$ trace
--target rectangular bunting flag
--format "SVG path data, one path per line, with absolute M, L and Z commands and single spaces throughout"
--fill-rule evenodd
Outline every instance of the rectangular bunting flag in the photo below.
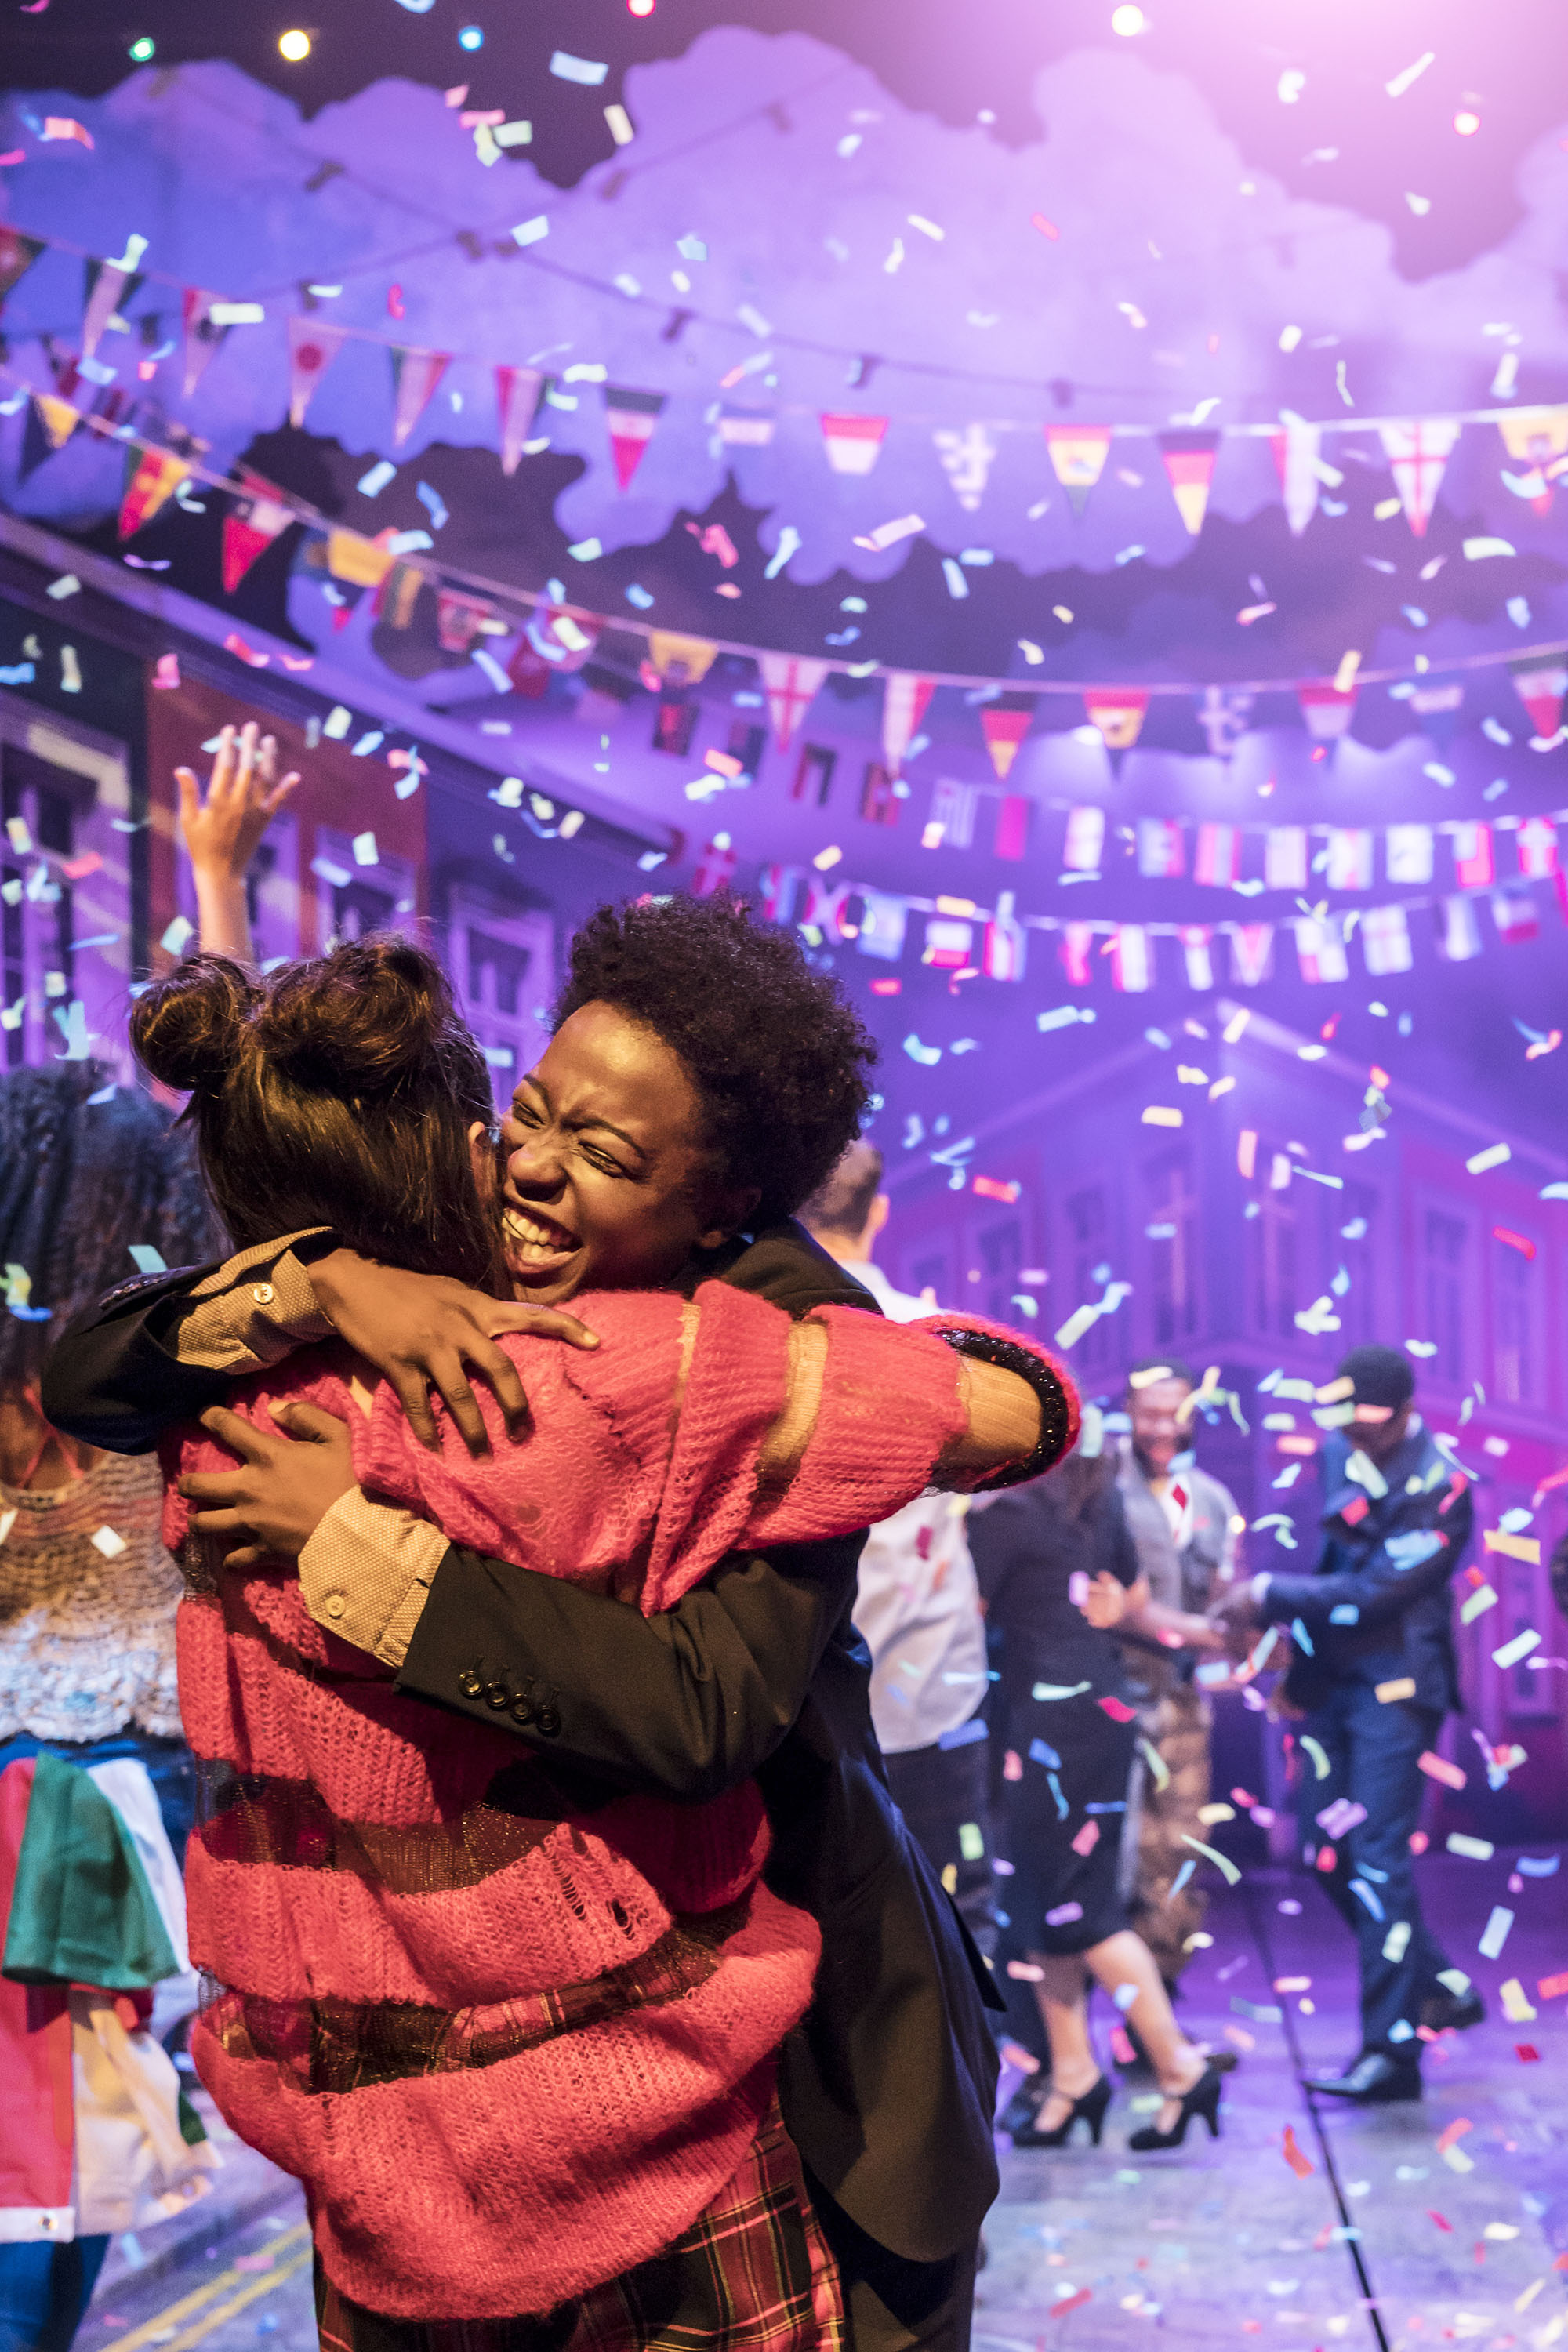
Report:
M 1294 927 L 1298 957 L 1303 980 L 1312 984 L 1339 984 L 1348 979 L 1348 965 L 1343 937 L 1338 920 L 1309 918 L 1297 920 Z
M 985 925 L 982 949 L 982 970 L 988 978 L 1016 982 L 1024 980 L 1026 967 L 1026 934 L 1015 917 L 1016 897 L 1012 891 L 999 892 L 994 917 Z
M 998 445 L 986 425 L 975 423 L 958 429 L 937 428 L 932 436 L 937 454 L 960 506 L 967 512 L 974 512 L 980 506 Z
M 1058 944 L 1058 952 L 1068 983 L 1074 986 L 1089 986 L 1091 979 L 1090 961 L 1095 938 L 1093 927 L 1086 923 L 1069 922 L 1063 925 Z
M 1389 824 L 1385 836 L 1386 876 L 1391 884 L 1421 886 L 1431 882 L 1434 875 L 1434 835 L 1430 825 L 1420 824 Z
M 1239 877 L 1240 848 L 1240 830 L 1233 824 L 1206 822 L 1199 825 L 1194 864 L 1194 879 L 1199 883 L 1224 887 L 1230 887 Z
M 1179 930 L 1188 983 L 1194 990 L 1209 990 L 1215 985 L 1210 926 L 1184 925 Z
M 1331 827 L 1328 835 L 1328 861 L 1325 877 L 1328 888 L 1338 890 L 1369 889 L 1373 885 L 1373 836 L 1370 829 Z
M 1137 867 L 1142 876 L 1152 878 L 1177 878 L 1185 872 L 1184 829 L 1178 820 L 1156 817 L 1140 817 L 1137 822 Z
M 1097 806 L 1081 806 L 1069 809 L 1068 815 L 1063 854 L 1063 867 L 1069 872 L 1095 873 L 1099 871 L 1102 856 L 1106 820 L 1104 810 Z
M 1003 796 L 999 807 L 993 853 L 999 858 L 1013 862 L 1021 861 L 1026 854 L 1031 803 L 1027 795 L 1010 793 Z
M 933 785 L 927 831 L 938 836 L 929 845 L 959 848 L 973 846 L 976 796 L 975 786 L 944 778 Z
M 1475 901 L 1465 896 L 1448 896 L 1439 901 L 1436 909 L 1439 953 L 1448 961 L 1457 962 L 1470 960 L 1482 952 Z
M 1305 891 L 1308 878 L 1308 835 L 1303 826 L 1270 826 L 1265 835 L 1265 883 L 1269 889 Z
M 868 890 L 862 893 L 863 910 L 858 941 L 859 952 L 884 961 L 899 961 L 904 950 L 908 916 L 907 901 L 900 898 Z
M 1117 989 L 1129 992 L 1144 992 L 1154 984 L 1153 954 L 1149 930 L 1142 925 L 1119 925 L 1113 932 L 1110 946 L 1110 958 L 1113 984 Z
M 1457 882 L 1462 889 L 1489 888 L 1496 878 L 1492 829 L 1489 823 L 1467 820 L 1452 826 L 1451 835 Z
M 1252 987 L 1259 985 L 1268 978 L 1270 970 L 1274 928 L 1271 923 L 1237 925 L 1231 933 L 1233 979 L 1239 984 Z
M 1366 910 L 1361 921 L 1361 936 L 1367 971 L 1373 977 L 1390 976 L 1410 971 L 1413 961 L 1405 908 L 1396 905 Z
M 1500 937 L 1506 943 L 1518 944 L 1535 939 L 1539 932 L 1539 916 L 1533 898 L 1529 891 L 1500 889 L 1494 893 L 1492 899 L 1493 916 Z
M 1559 872 L 1557 826 L 1552 819 L 1539 815 L 1527 818 L 1519 826 L 1516 837 L 1520 868 L 1522 877 L 1532 879 L 1551 878 Z

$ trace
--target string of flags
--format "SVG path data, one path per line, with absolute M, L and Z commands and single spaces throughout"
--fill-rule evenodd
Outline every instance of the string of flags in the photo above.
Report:
M 384 531 L 373 537 L 336 526 L 311 505 L 242 467 L 237 481 L 202 467 L 206 444 L 175 425 L 159 441 L 132 429 L 117 386 L 88 399 L 86 367 L 71 361 L 47 390 L 3 365 L 0 373 L 29 398 L 29 425 L 46 452 L 62 447 L 80 425 L 125 446 L 129 470 L 118 522 L 121 539 L 132 538 L 189 485 L 201 485 L 235 501 L 223 524 L 223 588 L 232 594 L 259 555 L 292 523 L 312 534 L 307 557 L 343 587 L 375 591 L 377 616 L 406 627 L 423 589 L 434 593 L 443 648 L 468 654 L 501 688 L 538 694 L 549 677 L 581 669 L 606 632 L 642 641 L 641 682 L 663 697 L 698 685 L 720 654 L 749 659 L 759 669 L 777 744 L 785 749 L 829 675 L 884 681 L 882 745 L 888 780 L 895 787 L 935 689 L 957 687 L 977 699 L 981 731 L 998 781 L 1004 782 L 1046 697 L 1075 698 L 1116 766 L 1138 742 L 1150 709 L 1162 697 L 1187 699 L 1215 757 L 1232 757 L 1259 696 L 1291 695 L 1315 746 L 1326 751 L 1349 732 L 1363 689 L 1386 684 L 1440 749 L 1460 722 L 1467 675 L 1506 667 L 1534 730 L 1532 748 L 1549 751 L 1563 740 L 1563 710 L 1568 696 L 1568 644 L 1458 656 L 1440 671 L 1362 668 L 1359 654 L 1347 653 L 1332 679 L 1289 677 L 1196 686 L 1163 679 L 1095 687 L 1073 680 L 904 671 L 882 663 L 788 654 L 726 639 L 671 631 L 630 614 L 612 614 L 419 558 L 430 535 Z M 395 394 L 407 425 L 437 380 L 441 354 L 405 352 Z M 635 469 L 653 412 L 631 406 L 617 412 L 622 466 Z M 514 383 L 507 393 L 515 434 L 533 393 Z M 483 639 L 520 635 L 521 641 L 504 667 Z M 1003 838 L 1018 838 L 1019 812 L 1007 811 Z M 384 459 L 365 478 L 384 487 L 391 461 Z M 601 551 L 595 541 L 573 551 L 586 562 Z M 353 609 L 351 598 L 338 602 L 339 626 Z
M 1436 950 L 1446 962 L 1467 962 L 1484 951 L 1482 916 L 1489 907 L 1499 941 L 1517 946 L 1539 936 L 1542 914 L 1531 882 L 1550 878 L 1563 919 L 1568 921 L 1568 877 L 1559 863 L 1557 824 L 1568 822 L 1568 813 L 1520 824 L 1520 877 L 1500 879 L 1494 869 L 1489 827 L 1455 828 L 1456 888 L 1365 908 L 1331 909 L 1298 898 L 1296 913 L 1279 920 L 1144 921 L 1019 913 L 1015 891 L 1000 891 L 992 908 L 955 894 L 923 897 L 891 892 L 836 877 L 836 860 L 811 867 L 773 863 L 760 868 L 753 895 L 763 920 L 799 929 L 813 948 L 851 947 L 880 963 L 899 965 L 913 941 L 913 919 L 923 918 L 919 961 L 957 978 L 1023 982 L 1029 969 L 1029 933 L 1048 934 L 1069 986 L 1089 988 L 1100 959 L 1106 959 L 1113 988 L 1128 993 L 1149 992 L 1161 980 L 1159 941 L 1173 942 L 1186 985 L 1200 992 L 1228 983 L 1255 989 L 1276 975 L 1279 951 L 1293 945 L 1301 979 L 1312 985 L 1340 985 L 1350 979 L 1349 948 L 1358 939 L 1367 975 L 1380 980 L 1413 971 L 1417 931 L 1411 919 L 1426 917 Z M 690 887 L 700 898 L 731 881 L 737 860 L 727 835 L 709 843 Z M 1068 1005 L 1038 1016 L 1043 1032 L 1094 1018 L 1091 1011 Z M 942 1049 L 909 1047 L 916 1060 L 940 1060 Z M 898 993 L 900 980 L 873 981 L 874 993 Z
M 1227 442 L 1267 438 L 1271 447 L 1289 528 L 1299 535 L 1344 477 L 1324 454 L 1325 441 L 1374 433 L 1412 532 L 1425 536 L 1447 463 L 1466 425 L 1496 425 L 1503 444 L 1503 486 L 1542 515 L 1549 511 L 1568 463 L 1568 404 L 1485 408 L 1385 418 L 1336 417 L 1314 422 L 1285 410 L 1274 423 L 1151 425 L 1147 422 L 1070 422 L 991 416 L 959 425 L 887 412 L 824 411 L 788 402 L 768 404 L 610 383 L 604 367 L 576 365 L 557 377 L 475 355 L 421 347 L 367 329 L 331 322 L 314 310 L 288 316 L 289 421 L 300 427 L 313 394 L 346 341 L 377 345 L 389 354 L 393 402 L 392 445 L 402 448 L 454 361 L 481 365 L 494 373 L 502 468 L 513 471 L 542 406 L 577 407 L 574 383 L 598 383 L 617 483 L 628 488 L 670 399 L 703 398 L 712 452 L 766 448 L 784 415 L 816 415 L 828 468 L 838 476 L 868 477 L 891 431 L 928 430 L 943 471 L 966 513 L 982 506 L 1000 434 L 1042 434 L 1052 475 L 1079 517 L 1102 478 L 1114 442 L 1129 438 L 1154 441 L 1173 501 L 1191 537 L 1201 533 L 1217 463 Z M 148 241 L 136 236 L 112 262 L 89 256 L 71 241 L 0 230 L 0 305 L 46 251 L 54 247 L 82 257 L 85 278 L 80 359 L 91 366 L 104 331 L 152 274 L 136 268 Z M 208 289 L 180 286 L 184 395 L 190 398 L 232 328 L 266 320 L 265 301 L 226 300 Z M 890 522 L 868 543 L 888 545 L 911 532 Z M 745 363 L 722 379 L 721 395 L 744 380 Z M 624 300 L 626 290 L 606 283 L 602 291 Z M 138 369 L 146 382 L 154 371 L 143 357 Z

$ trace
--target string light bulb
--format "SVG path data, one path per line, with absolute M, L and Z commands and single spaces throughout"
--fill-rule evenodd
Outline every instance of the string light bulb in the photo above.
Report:
M 654 13 L 656 0 L 627 0 L 628 12 L 637 17 L 647 17 Z
M 1480 129 L 1480 116 L 1468 108 L 1461 108 L 1453 117 L 1453 128 L 1458 135 L 1468 137 L 1475 134 Z
M 279 52 L 287 62 L 301 62 L 310 55 L 312 45 L 310 34 L 301 28 L 291 28 L 280 34 L 278 43 Z
M 1114 8 L 1110 20 L 1112 31 L 1121 37 L 1132 38 L 1146 29 L 1146 19 L 1141 7 L 1131 4 L 1131 0 L 1123 0 L 1123 4 Z

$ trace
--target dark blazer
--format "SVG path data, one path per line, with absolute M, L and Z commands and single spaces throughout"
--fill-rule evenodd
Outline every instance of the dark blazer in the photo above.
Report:
M 1353 1445 L 1342 1432 L 1330 1433 L 1322 1451 L 1324 1544 L 1315 1574 L 1268 1573 L 1267 1607 L 1272 1620 L 1295 1622 L 1298 1654 L 1288 1676 L 1287 1695 L 1296 1705 L 1320 1706 L 1336 1681 L 1379 1683 L 1410 1677 L 1415 1685 L 1412 1704 L 1445 1713 L 1460 1705 L 1452 1632 L 1449 1585 L 1471 1535 L 1473 1510 L 1467 1477 L 1442 1454 L 1428 1432 L 1418 1422 L 1382 1467 L 1387 1493 L 1377 1498 L 1346 1474 Z
M 824 1948 L 813 2005 L 784 2049 L 779 2089 L 786 2120 L 809 2171 L 869 2236 L 907 2261 L 941 2261 L 971 2246 L 998 2185 L 992 2129 L 997 2063 L 984 2010 L 1002 2007 L 966 1931 L 891 1801 L 869 1719 L 868 1655 L 849 1620 L 861 1538 L 735 1557 L 670 1612 L 646 1621 L 635 1607 L 453 1547 L 440 1563 L 397 1686 L 523 1737 L 605 1789 L 637 1787 L 694 1802 L 755 1774 L 773 1828 L 767 1883 L 821 1921 Z M 164 1430 L 223 1400 L 226 1378 L 179 1365 L 172 1346 L 195 1269 L 124 1286 L 64 1331 L 45 1368 L 43 1410 L 57 1428 L 114 1452 L 145 1451 Z M 793 1223 L 704 1267 L 800 1315 L 819 1303 L 875 1303 Z M 532 1720 L 519 1728 L 489 1693 L 529 1694 Z

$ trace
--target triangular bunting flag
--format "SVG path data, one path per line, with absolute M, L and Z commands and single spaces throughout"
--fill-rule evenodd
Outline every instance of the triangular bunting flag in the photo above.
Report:
M 135 460 L 119 515 L 118 530 L 120 538 L 127 539 L 151 520 L 192 471 L 190 460 L 167 450 L 149 450 Z
M 776 744 L 781 751 L 786 749 L 827 673 L 828 665 L 826 660 L 802 658 L 777 652 L 763 652 L 758 658 Z
M 1499 428 L 1510 459 L 1528 469 L 1521 479 L 1503 476 L 1508 487 L 1521 497 L 1528 498 L 1538 516 L 1549 511 L 1552 502 L 1552 485 L 1568 467 L 1568 405 L 1547 408 L 1522 409 L 1499 417 Z
M 1089 494 L 1100 478 L 1110 446 L 1111 434 L 1109 426 L 1049 425 L 1044 428 L 1048 452 L 1058 481 L 1067 491 L 1074 514 L 1081 517 Z
M 1378 427 L 1384 449 L 1413 533 L 1419 538 L 1425 535 L 1447 457 L 1458 441 L 1461 426 L 1457 419 L 1440 417 L 1387 422 Z
M 85 263 L 85 303 L 81 331 L 82 357 L 91 358 L 108 322 L 123 299 L 129 300 L 142 282 L 142 276 L 109 262 L 89 258 Z
M 666 395 L 626 387 L 605 385 L 604 399 L 607 426 L 619 488 L 626 490 L 642 459 L 666 402 Z
M 324 324 L 314 318 L 295 315 L 288 320 L 290 360 L 289 392 L 289 422 L 297 429 L 300 427 L 310 399 L 345 338 L 346 329 Z
M 221 552 L 222 580 L 225 593 L 231 595 L 263 552 L 297 518 L 276 487 L 248 471 L 242 471 L 242 495 L 223 522 Z
M 1283 431 L 1270 436 L 1270 445 L 1281 482 L 1285 515 L 1292 535 L 1300 535 L 1317 509 L 1320 493 L 1320 459 L 1321 427 L 1289 414 L 1283 420 Z
M 968 513 L 979 509 L 998 445 L 988 426 L 975 422 L 959 429 L 939 428 L 933 434 L 934 446 L 960 505 Z
M 984 706 L 981 716 L 983 732 L 994 772 L 1000 782 L 1007 779 L 1018 750 L 1027 734 L 1034 717 L 1034 703 L 1032 698 L 1021 707 L 1010 707 L 1001 701 Z
M 1437 749 L 1443 747 L 1452 737 L 1458 723 L 1463 701 L 1464 688 L 1462 680 L 1442 680 L 1419 686 L 1408 698 L 1408 708 L 1421 722 L 1422 730 Z
M 648 640 L 649 662 L 664 682 L 673 685 L 693 685 L 703 679 L 718 651 L 715 643 L 699 637 L 653 630 Z
M 721 404 L 718 424 L 719 439 L 722 446 L 733 448 L 749 447 L 764 447 L 772 444 L 776 422 L 773 413 L 751 409 L 727 403 Z
M 889 417 L 837 413 L 821 413 L 820 421 L 829 466 L 837 474 L 867 475 L 872 470 L 888 427 Z
M 514 473 L 537 410 L 543 383 L 543 373 L 537 368 L 497 365 L 495 372 L 500 425 L 500 451 L 503 472 L 509 476 Z
M 1298 698 L 1309 733 L 1317 740 L 1332 741 L 1344 735 L 1350 727 L 1356 706 L 1356 688 L 1342 690 L 1330 683 L 1302 685 L 1298 688 Z
M 913 673 L 889 673 L 885 687 L 882 734 L 883 749 L 890 774 L 896 779 L 900 772 L 901 762 L 923 717 L 933 690 L 933 680 Z
M 51 450 L 58 450 L 65 445 L 81 420 L 79 411 L 68 400 L 35 392 L 33 398 L 34 406 L 47 435 Z
M 1538 739 L 1551 740 L 1561 730 L 1563 701 L 1568 693 L 1568 667 L 1560 655 L 1551 655 L 1515 660 L 1509 665 L 1516 689 L 1534 726 Z
M 0 306 L 46 248 L 46 241 L 25 236 L 11 227 L 0 227 Z
M 404 447 L 450 362 L 450 354 L 423 348 L 394 346 L 391 351 L 394 382 L 394 411 L 392 446 L 396 448 Z
M 182 293 L 182 312 L 184 341 L 183 397 L 190 398 L 229 330 L 213 323 L 210 314 L 213 302 L 221 298 L 208 290 L 187 286 Z
M 1156 437 L 1176 503 L 1189 534 L 1194 538 L 1201 532 L 1220 439 L 1217 430 L 1182 429 L 1160 433 Z
M 1149 694 L 1140 688 L 1084 688 L 1084 701 L 1087 719 L 1100 730 L 1108 750 L 1113 753 L 1126 751 L 1136 744 L 1149 703 Z

